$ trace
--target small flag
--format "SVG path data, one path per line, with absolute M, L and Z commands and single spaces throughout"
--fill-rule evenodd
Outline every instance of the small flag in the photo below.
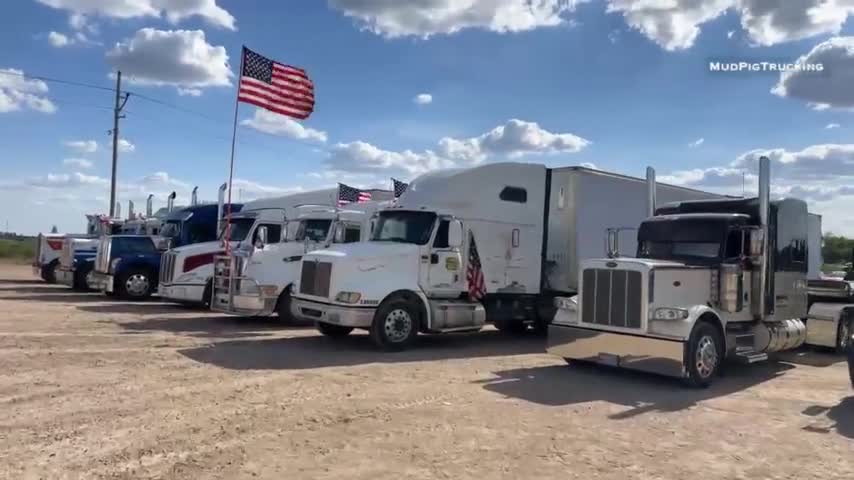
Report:
M 400 181 L 392 177 L 393 185 L 393 194 L 394 198 L 400 197 L 408 187 L 408 183 Z
M 304 69 L 278 63 L 244 47 L 242 51 L 242 60 L 243 66 L 240 79 L 238 94 L 239 101 L 255 105 L 273 112 L 299 119 L 305 119 L 313 112 L 315 102 L 313 82 L 309 78 Z
M 362 190 L 340 183 L 339 182 L 338 193 L 338 199 L 337 203 L 339 208 L 350 203 L 364 203 L 369 201 L 373 198 L 371 192 Z
M 475 301 L 479 301 L 485 296 L 486 292 L 485 282 L 480 259 L 472 232 L 469 230 L 469 247 L 468 262 L 466 276 L 469 297 Z

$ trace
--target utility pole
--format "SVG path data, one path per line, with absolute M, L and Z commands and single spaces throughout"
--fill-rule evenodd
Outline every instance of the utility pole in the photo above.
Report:
M 110 197 L 110 219 L 115 216 L 116 200 L 117 166 L 118 154 L 119 130 L 119 120 L 125 117 L 121 113 L 130 95 L 128 92 L 122 97 L 121 90 L 121 71 L 117 71 L 115 95 L 114 124 L 111 133 L 113 137 L 111 186 Z

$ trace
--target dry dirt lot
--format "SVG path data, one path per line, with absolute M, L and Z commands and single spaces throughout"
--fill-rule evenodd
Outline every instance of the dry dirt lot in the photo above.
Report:
M 338 343 L 321 337 L 311 328 L 280 328 L 271 321 L 231 318 L 155 302 L 128 304 L 94 294 L 80 294 L 34 280 L 25 266 L 0 266 L 0 478 L 145 478 L 398 479 L 402 478 L 719 479 L 851 479 L 854 471 L 854 399 L 842 359 L 820 352 L 793 353 L 768 364 L 733 369 L 710 390 L 690 390 L 669 379 L 592 367 L 570 367 L 544 353 L 540 338 L 510 339 L 490 330 L 476 335 L 426 337 L 415 350 L 392 355 L 373 351 L 366 335 L 354 335 Z

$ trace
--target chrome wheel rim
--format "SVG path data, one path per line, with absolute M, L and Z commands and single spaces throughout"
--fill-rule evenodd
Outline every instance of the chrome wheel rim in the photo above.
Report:
M 409 313 L 402 309 L 393 309 L 386 317 L 384 323 L 384 329 L 386 337 L 391 343 L 398 343 L 403 341 L 410 335 L 412 328 L 412 319 Z
M 708 336 L 704 336 L 699 340 L 696 353 L 695 363 L 698 374 L 703 378 L 707 378 L 711 376 L 717 366 L 718 360 L 718 355 L 716 346 L 714 340 Z
M 150 284 L 146 275 L 137 273 L 132 275 L 126 280 L 125 287 L 127 292 L 133 296 L 143 296 L 148 290 Z
M 94 283 L 93 282 L 93 273 L 91 270 L 90 272 L 86 274 L 85 280 L 87 288 L 90 284 Z
M 840 324 L 840 332 L 839 345 L 840 349 L 845 349 L 848 345 L 851 337 L 850 322 L 845 318 Z

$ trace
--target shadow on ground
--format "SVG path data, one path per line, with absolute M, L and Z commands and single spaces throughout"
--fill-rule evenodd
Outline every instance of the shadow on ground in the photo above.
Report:
M 624 419 L 652 412 L 672 412 L 689 408 L 704 400 L 727 395 L 773 379 L 794 367 L 785 363 L 771 362 L 752 366 L 748 369 L 729 368 L 727 374 L 705 389 L 695 389 L 685 386 L 678 379 L 578 362 L 571 364 L 509 370 L 494 372 L 497 378 L 475 382 L 483 385 L 485 389 L 510 398 L 516 398 L 546 406 L 562 406 L 599 401 L 626 406 L 629 410 L 610 416 L 614 420 Z
M 6 296 L 0 295 L 0 300 L 13 300 L 35 302 L 75 303 L 84 303 L 103 302 L 113 300 L 99 293 L 88 293 L 76 292 L 67 287 L 65 290 L 51 290 L 52 293 L 44 294 L 35 293 L 31 295 L 24 295 Z
M 159 303 L 154 300 L 132 301 L 121 301 L 108 297 L 101 297 L 105 300 L 112 302 L 95 305 L 78 306 L 77 309 L 83 311 L 100 314 L 121 314 L 158 315 L 178 314 L 185 313 L 192 310 L 180 305 L 164 303 Z M 204 310 L 199 307 L 198 310 Z
M 841 354 L 836 354 L 831 348 L 813 347 L 802 347 L 801 349 L 785 352 L 781 352 L 774 354 L 774 358 L 778 360 L 798 365 L 802 365 L 816 367 L 828 367 L 846 361 L 846 357 Z
M 21 294 L 30 293 L 35 294 L 55 292 L 84 293 L 86 292 L 76 292 L 69 287 L 64 285 L 56 285 L 40 284 L 42 285 L 29 286 L 0 287 L 0 292 L 7 292 Z
M 422 335 L 411 349 L 401 352 L 384 352 L 376 349 L 367 335 L 355 333 L 345 338 L 333 339 L 320 335 L 270 339 L 222 342 L 203 347 L 181 350 L 180 353 L 195 361 L 235 370 L 272 369 L 308 369 L 339 366 L 350 366 L 374 363 L 396 363 L 528 354 L 544 352 L 545 343 L 543 338 L 532 335 L 520 337 L 511 337 L 496 331 L 487 331 L 473 334 L 439 335 Z
M 230 339 L 269 336 L 274 331 L 289 328 L 304 328 L 285 325 L 281 323 L 274 317 L 245 317 L 227 316 L 211 313 L 207 316 L 191 317 L 160 317 L 130 322 L 106 320 L 102 320 L 98 323 L 107 323 L 119 326 L 130 334 L 135 334 L 149 332 L 167 332 L 199 338 L 222 339 Z M 180 312 L 182 308 L 178 307 L 175 311 Z
M 0 285 L 10 284 L 11 285 L 31 285 L 35 284 L 46 285 L 51 285 L 39 279 L 0 279 Z
M 822 433 L 826 434 L 835 431 L 840 435 L 844 436 L 850 439 L 854 439 L 854 396 L 843 399 L 838 405 L 831 407 L 816 405 L 809 407 L 802 412 L 805 415 L 813 417 L 824 415 L 827 421 L 832 422 L 830 426 L 821 426 L 811 425 L 804 427 L 804 430 L 815 433 Z

